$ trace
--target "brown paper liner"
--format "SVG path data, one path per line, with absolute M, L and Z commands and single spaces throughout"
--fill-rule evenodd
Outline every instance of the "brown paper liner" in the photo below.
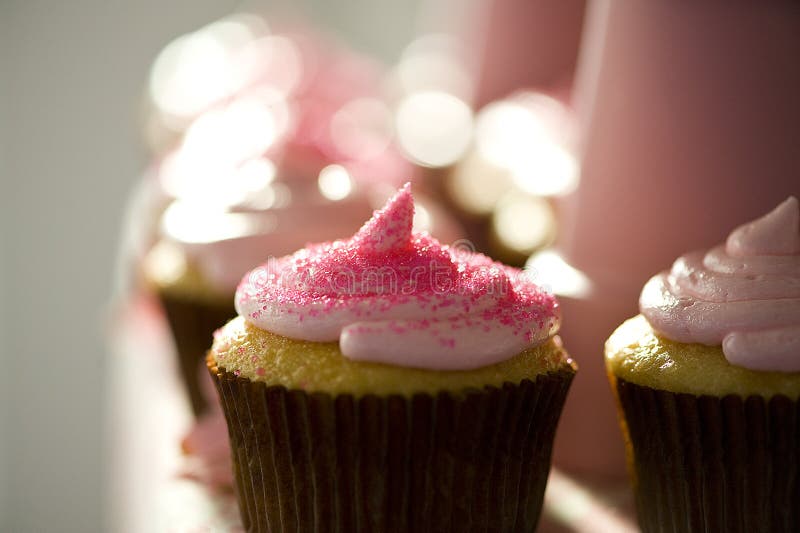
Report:
M 452 394 L 377 397 L 308 393 L 239 378 L 219 368 L 209 356 L 209 368 L 216 383 L 229 428 L 239 506 L 245 529 L 252 532 L 315 531 L 359 532 L 490 531 L 534 531 L 539 518 L 548 473 L 555 429 L 574 371 L 565 371 L 541 376 L 531 381 Z
M 211 345 L 214 331 L 236 316 L 232 295 L 229 303 L 196 301 L 161 293 L 159 298 L 164 309 L 173 337 L 178 358 L 180 375 L 185 385 L 192 409 L 195 415 L 199 415 L 206 409 L 208 401 L 203 393 L 199 379 L 205 378 L 201 372 L 205 355 Z
M 800 532 L 800 400 L 793 401 L 782 395 L 771 398 L 728 396 L 722 398 L 673 393 L 644 387 L 612 377 L 622 415 L 621 421 L 626 438 L 639 522 L 644 532 Z

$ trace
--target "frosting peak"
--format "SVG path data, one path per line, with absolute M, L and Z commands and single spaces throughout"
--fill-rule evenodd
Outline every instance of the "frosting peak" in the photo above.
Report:
M 770 213 L 733 231 L 723 246 L 717 246 L 706 253 L 696 252 L 684 255 L 673 264 L 671 271 L 658 274 L 645 285 L 640 298 L 640 310 L 656 331 L 668 338 L 680 342 L 720 345 L 729 363 L 752 369 L 794 372 L 800 371 L 800 210 L 796 197 L 790 197 Z
M 351 359 L 438 370 L 464 370 L 490 365 L 512 357 L 526 348 L 541 344 L 556 333 L 560 322 L 558 305 L 554 297 L 541 289 L 522 271 L 494 262 L 486 256 L 444 246 L 427 234 L 412 232 L 414 205 L 410 188 L 407 184 L 350 239 L 308 246 L 292 255 L 274 259 L 249 273 L 240 283 L 236 296 L 237 312 L 255 326 L 291 338 L 321 342 L 338 341 L 343 355 Z
M 763 255 L 791 255 L 800 253 L 800 211 L 796 197 L 790 196 L 771 212 L 757 220 L 741 226 L 732 232 L 727 240 L 726 247 L 729 254 L 735 257 L 743 257 Z
M 364 253 L 385 253 L 391 250 L 403 248 L 409 244 L 411 240 L 414 214 L 414 202 L 410 187 L 410 183 L 406 183 L 388 202 L 381 210 L 375 212 L 372 218 L 366 222 L 352 240 L 359 246 Z

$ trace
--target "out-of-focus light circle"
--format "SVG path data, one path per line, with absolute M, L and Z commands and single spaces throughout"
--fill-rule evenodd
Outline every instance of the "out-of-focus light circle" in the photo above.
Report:
M 273 162 L 268 159 L 259 157 L 247 161 L 240 165 L 236 176 L 236 180 L 240 185 L 240 189 L 247 192 L 257 192 L 265 188 L 274 180 L 276 172 L 276 168 Z
M 492 218 L 492 227 L 497 237 L 502 244 L 513 250 L 524 253 L 528 253 L 546 244 L 553 236 L 555 225 L 555 219 L 552 209 L 547 201 L 538 197 L 515 193 L 510 193 L 499 202 Z
M 457 167 L 449 174 L 446 184 L 449 193 L 458 206 L 469 213 L 477 215 L 488 215 L 493 211 L 497 203 L 508 191 L 513 185 L 508 171 L 490 163 L 478 152 L 472 151 L 457 163 Z
M 230 136 L 226 147 L 234 157 L 245 158 L 252 157 L 263 153 L 272 145 L 278 134 L 277 127 L 274 116 L 270 109 L 257 99 L 239 99 L 228 105 L 227 114 L 227 132 Z
M 244 46 L 237 56 L 237 65 L 247 76 L 254 77 L 261 85 L 276 91 L 285 97 L 291 93 L 300 85 L 303 75 L 303 61 L 297 46 L 288 38 L 277 35 L 271 35 L 256 39 Z
M 389 144 L 393 133 L 392 128 L 392 117 L 389 108 L 382 102 L 376 99 L 366 98 L 360 98 L 346 104 L 331 118 L 331 138 L 341 152 L 350 158 L 365 159 L 376 157 L 385 151 Z
M 458 160 L 466 150 L 471 140 L 473 119 L 471 110 L 464 101 L 447 93 L 435 91 L 429 91 L 411 94 L 400 102 L 396 115 L 396 130 L 400 145 L 409 158 L 422 166 L 437 167 L 446 166 Z
M 450 36 L 439 34 L 431 34 L 420 37 L 407 46 L 392 74 L 402 94 L 410 94 L 415 92 L 437 90 L 452 94 L 467 101 L 471 98 L 472 90 L 471 78 L 460 58 L 460 47 L 458 42 Z
M 247 210 L 264 211 L 276 207 L 277 198 L 276 189 L 274 186 L 268 186 L 246 197 L 236 205 L 237 209 Z
M 247 179 L 271 179 L 275 172 L 272 163 L 261 157 L 275 141 L 280 132 L 273 111 L 280 108 L 279 102 L 269 107 L 257 97 L 237 99 L 230 105 L 205 112 L 191 124 L 178 150 L 165 158 L 161 166 L 160 179 L 165 189 L 171 196 L 211 204 L 234 205 L 242 201 L 249 192 L 241 180 L 242 172 L 246 173 Z
M 318 187 L 323 196 L 333 201 L 341 200 L 347 197 L 351 192 L 353 188 L 353 181 L 350 175 L 346 169 L 339 165 L 333 164 L 327 166 L 321 170 L 318 179 Z
M 237 164 L 212 158 L 206 159 L 187 156 L 179 152 L 165 158 L 160 168 L 159 179 L 165 191 L 171 197 L 202 206 L 207 209 L 216 209 L 237 206 L 251 206 L 264 203 L 263 199 L 274 197 L 271 187 L 276 173 L 274 164 L 268 159 L 259 157 Z
M 176 282 L 183 277 L 188 269 L 188 266 L 185 255 L 180 247 L 174 243 L 165 240 L 161 240 L 152 248 L 145 258 L 145 262 L 144 266 L 145 270 L 152 273 L 159 279 L 166 283 L 172 282 Z
M 277 103 L 271 108 L 257 97 L 239 98 L 228 106 L 216 108 L 204 113 L 193 122 L 187 131 L 179 149 L 165 158 L 162 163 L 159 176 L 165 191 L 173 197 L 211 205 L 235 205 L 246 199 L 257 182 L 262 184 L 270 182 L 274 176 L 274 165 L 262 156 L 275 141 L 279 133 L 272 110 L 277 108 Z
M 223 166 L 218 164 L 210 165 L 189 156 L 179 150 L 166 156 L 161 163 L 158 173 L 159 180 L 164 190 L 168 196 L 179 199 L 190 200 L 201 203 L 212 204 L 220 199 L 217 196 L 218 185 L 227 175 Z
M 229 83 L 225 78 L 227 54 L 224 46 L 210 36 L 185 35 L 175 40 L 162 51 L 153 66 L 149 85 L 151 98 L 162 111 L 180 117 L 188 117 L 198 112 L 228 92 Z
M 250 215 L 243 213 L 234 213 L 217 210 L 210 210 L 205 206 L 195 204 L 188 202 L 176 201 L 169 205 L 162 216 L 162 229 L 165 235 L 180 242 L 191 243 L 203 243 L 235 238 L 253 233 L 261 227 L 258 220 Z
M 276 167 L 271 160 L 264 158 L 255 158 L 242 163 L 234 175 L 231 187 L 241 194 L 234 205 L 249 209 L 264 210 L 271 208 L 275 202 L 275 191 L 271 185 L 276 175 Z
M 529 155 L 529 164 L 521 164 L 512 168 L 511 176 L 517 186 L 524 191 L 535 195 L 548 196 L 564 195 L 573 191 L 578 184 L 578 166 L 575 156 L 560 146 L 553 144 L 543 144 L 532 146 Z
M 498 166 L 506 166 L 515 159 L 529 147 L 531 140 L 525 135 L 532 135 L 534 140 L 538 141 L 545 136 L 541 122 L 526 109 L 516 103 L 503 100 L 489 104 L 477 113 L 475 131 L 477 148 L 487 160 Z
M 462 69 L 450 58 L 439 55 L 432 54 L 430 55 L 418 56 L 407 59 L 398 65 L 396 73 L 403 93 L 409 93 L 426 90 L 440 90 L 463 97 L 468 97 L 470 93 L 470 83 L 466 72 Z
M 162 113 L 179 119 L 186 119 L 197 114 L 215 102 L 241 88 L 251 73 L 235 67 L 232 55 L 255 37 L 252 21 L 229 18 L 211 24 L 197 31 L 177 38 L 162 50 L 152 67 L 149 82 L 149 95 L 156 106 Z
M 480 111 L 477 117 L 475 134 L 477 150 L 492 164 L 508 170 L 511 177 L 518 187 L 528 193 L 543 196 L 564 195 L 574 190 L 578 180 L 578 166 L 576 158 L 570 151 L 567 134 L 568 114 L 561 104 L 551 98 L 536 94 L 526 94 L 490 104 Z
M 282 136 L 288 131 L 291 120 L 289 103 L 284 94 L 268 85 L 260 85 L 249 89 L 238 98 L 240 100 L 259 102 L 271 115 L 271 122 L 274 126 L 274 134 L 278 137 Z
M 181 149 L 185 154 L 207 160 L 212 157 L 222 160 L 238 162 L 264 153 L 276 139 L 279 133 L 273 113 L 264 103 L 255 98 L 237 99 L 227 107 L 206 112 L 193 122 L 187 131 Z
M 526 263 L 525 270 L 540 284 L 549 288 L 556 295 L 575 298 L 584 298 L 590 295 L 592 288 L 591 280 L 582 272 L 568 264 L 557 252 L 551 249 L 546 249 L 532 255 Z

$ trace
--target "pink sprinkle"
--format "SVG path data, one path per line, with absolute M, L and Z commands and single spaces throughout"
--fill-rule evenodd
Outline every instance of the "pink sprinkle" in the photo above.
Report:
M 414 205 L 410 187 L 408 183 L 350 239 L 310 245 L 292 255 L 271 260 L 244 277 L 237 291 L 237 306 L 258 325 L 267 317 L 289 317 L 292 323 L 306 323 L 309 330 L 334 313 L 354 320 L 350 323 L 382 321 L 400 316 L 405 319 L 390 323 L 387 330 L 402 336 L 422 329 L 444 347 L 455 348 L 454 332 L 468 330 L 482 331 L 492 336 L 494 329 L 530 341 L 541 338 L 544 328 L 557 328 L 558 304 L 555 297 L 542 289 L 520 270 L 500 264 L 481 254 L 444 246 L 425 233 L 412 233 Z M 377 332 L 358 328 L 355 332 L 366 336 Z M 419 309 L 409 317 L 406 308 Z M 403 307 L 401 314 L 394 310 Z
M 448 338 L 444 339 L 440 339 L 440 343 L 443 347 L 450 348 L 455 348 L 455 339 L 453 338 Z
M 265 374 L 266 373 L 264 368 L 262 367 L 258 367 L 255 372 L 257 376 L 264 376 Z

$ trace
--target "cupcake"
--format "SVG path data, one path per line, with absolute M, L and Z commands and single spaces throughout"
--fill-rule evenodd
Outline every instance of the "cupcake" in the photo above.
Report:
M 640 315 L 622 324 L 607 341 L 605 351 L 607 370 L 617 399 L 634 487 L 638 515 L 643 531 L 705 531 L 800 532 L 800 212 L 797 199 L 792 196 L 767 215 L 735 230 L 725 243 L 706 252 L 690 253 L 676 260 L 670 272 L 659 273 L 645 285 L 640 298 Z
M 250 531 L 309 531 L 323 529 L 343 531 L 470 531 L 475 530 L 532 531 L 537 524 L 550 463 L 553 435 L 567 391 L 576 369 L 556 335 L 560 321 L 557 300 L 537 286 L 524 272 L 493 262 L 483 255 L 444 246 L 427 234 L 411 230 L 415 203 L 406 185 L 350 239 L 308 246 L 292 255 L 273 259 L 246 275 L 236 291 L 237 317 L 215 333 L 207 361 L 227 420 L 239 506 L 245 528 Z

